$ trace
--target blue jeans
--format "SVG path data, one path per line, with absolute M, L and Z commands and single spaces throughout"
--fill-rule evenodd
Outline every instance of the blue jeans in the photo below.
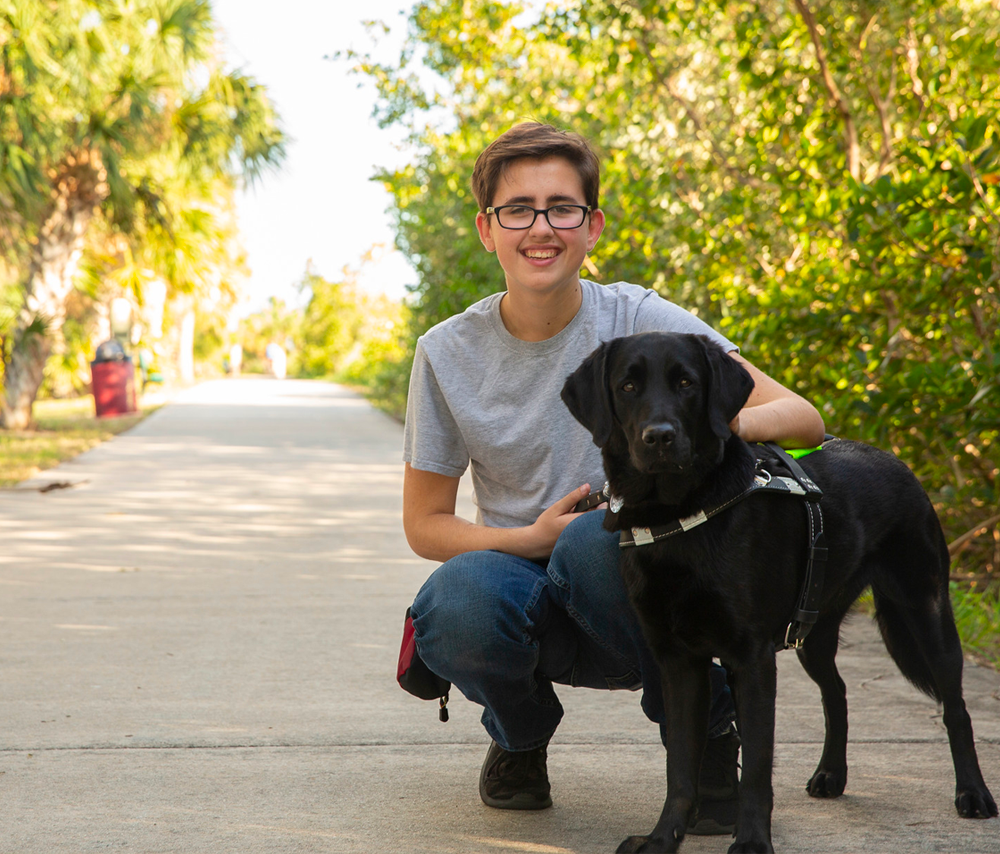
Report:
M 483 706 L 482 723 L 491 737 L 503 748 L 512 751 L 528 750 L 548 743 L 564 714 L 552 683 L 603 689 L 643 689 L 642 710 L 651 721 L 662 725 L 664 712 L 659 669 L 644 641 L 618 569 L 619 556 L 618 535 L 602 529 L 603 511 L 582 515 L 563 530 L 548 562 L 537 562 L 495 551 L 469 552 L 443 563 L 420 589 L 411 609 L 416 643 L 420 656 L 433 672 L 453 683 L 467 698 Z M 709 736 L 725 732 L 735 715 L 723 668 L 713 665 Z

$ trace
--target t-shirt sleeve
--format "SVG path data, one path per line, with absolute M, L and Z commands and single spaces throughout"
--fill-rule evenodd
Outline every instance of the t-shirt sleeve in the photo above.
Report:
M 661 297 L 653 291 L 649 291 L 640 304 L 635 319 L 635 332 L 663 331 L 704 335 L 715 341 L 727 351 L 738 350 L 738 347 L 704 321 L 685 309 Z
M 418 340 L 409 386 L 404 433 L 403 460 L 414 468 L 452 477 L 461 477 L 469 463 L 469 455 L 463 438 L 422 343 Z

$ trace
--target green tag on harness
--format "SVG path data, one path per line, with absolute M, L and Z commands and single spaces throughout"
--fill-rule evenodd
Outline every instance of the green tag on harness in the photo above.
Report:
M 805 449 L 785 449 L 788 454 L 794 459 L 798 459 L 821 449 L 821 446 Z

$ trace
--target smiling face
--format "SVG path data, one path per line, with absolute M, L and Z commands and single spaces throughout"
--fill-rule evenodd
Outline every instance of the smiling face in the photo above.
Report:
M 499 263 L 505 272 L 508 292 L 514 294 L 521 292 L 548 294 L 576 287 L 579 281 L 579 272 L 586 255 L 595 246 L 604 226 L 604 214 L 598 210 L 591 212 L 577 229 L 553 229 L 541 214 L 530 228 L 521 230 L 503 229 L 494 216 L 479 212 L 476 222 L 481 240 L 486 249 L 497 254 Z M 518 203 L 537 209 L 547 209 L 558 204 L 586 205 L 581 178 L 575 167 L 561 156 L 541 160 L 522 159 L 512 162 L 501 179 L 491 203 L 493 207 Z

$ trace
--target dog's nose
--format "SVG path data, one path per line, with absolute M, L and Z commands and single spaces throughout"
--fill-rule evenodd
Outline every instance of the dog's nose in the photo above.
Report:
M 650 446 L 669 446 L 674 442 L 676 435 L 676 430 L 671 424 L 664 423 L 647 426 L 642 430 L 642 439 L 644 443 Z

